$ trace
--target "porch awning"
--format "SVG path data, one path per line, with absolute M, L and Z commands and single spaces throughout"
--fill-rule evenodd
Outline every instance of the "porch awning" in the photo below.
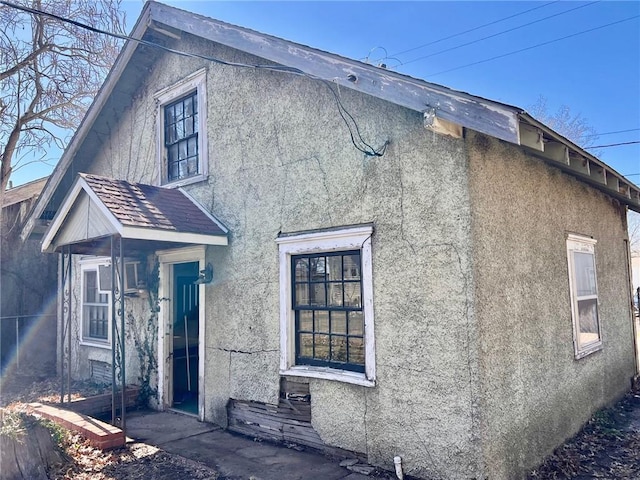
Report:
M 42 252 L 58 252 L 63 247 L 71 247 L 71 252 L 98 255 L 110 252 L 110 238 L 116 235 L 125 240 L 128 250 L 147 251 L 177 247 L 183 245 L 228 245 L 228 229 L 182 189 L 171 189 L 80 173 L 44 236 L 42 244 Z

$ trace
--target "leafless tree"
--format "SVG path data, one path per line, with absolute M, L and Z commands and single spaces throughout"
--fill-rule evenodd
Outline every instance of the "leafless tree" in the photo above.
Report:
M 5 3 L 0 4 L 0 206 L 12 172 L 30 163 L 48 159 L 48 150 L 54 147 L 62 149 L 81 120 L 118 54 L 122 43 L 120 39 L 90 31 L 77 25 L 44 15 L 29 13 Z M 49 13 L 103 30 L 125 34 L 125 15 L 120 6 L 120 0 L 9 0 L 12 4 Z
M 593 146 L 598 137 L 596 130 L 590 125 L 588 120 L 580 113 L 573 113 L 568 105 L 561 105 L 553 113 L 549 108 L 547 98 L 541 95 L 538 99 L 535 104 L 530 107 L 530 114 L 560 134 L 583 148 Z

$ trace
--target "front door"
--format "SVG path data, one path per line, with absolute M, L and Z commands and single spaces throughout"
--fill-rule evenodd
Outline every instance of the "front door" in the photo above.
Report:
M 172 398 L 172 407 L 176 409 L 197 415 L 198 411 L 199 322 L 199 285 L 194 283 L 199 275 L 198 262 L 186 263 L 174 264 L 173 269 L 174 280 L 173 299 L 172 358 L 172 383 L 173 387 Z

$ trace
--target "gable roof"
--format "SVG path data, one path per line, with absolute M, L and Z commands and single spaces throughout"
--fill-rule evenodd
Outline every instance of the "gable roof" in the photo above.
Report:
M 5 190 L 3 201 L 3 208 L 29 200 L 38 196 L 44 187 L 48 177 L 44 177 L 27 183 L 22 185 Z
M 55 251 L 66 245 L 79 245 L 118 235 L 127 240 L 183 244 L 187 243 L 211 245 L 227 245 L 228 230 L 185 192 L 180 189 L 169 189 L 81 173 L 56 215 L 42 242 L 42 251 Z
M 94 132 L 104 125 L 101 113 L 107 103 L 118 108 L 126 108 L 137 85 L 142 81 L 158 50 L 150 46 L 148 42 L 159 44 L 189 34 L 257 56 L 275 64 L 289 68 L 291 72 L 329 81 L 422 113 L 425 118 L 425 127 L 438 130 L 439 121 L 471 129 L 520 146 L 539 159 L 557 167 L 617 199 L 634 210 L 640 212 L 640 189 L 613 169 L 583 149 L 533 118 L 520 108 L 469 94 L 357 61 L 152 1 L 147 1 L 129 37 L 148 43 L 141 43 L 134 40 L 127 41 L 102 87 L 61 158 L 33 211 L 23 234 L 28 235 L 38 218 L 57 208 L 64 192 L 72 186 L 74 173 L 87 166 L 75 164 L 77 157 L 91 158 L 91 150 L 101 143 Z

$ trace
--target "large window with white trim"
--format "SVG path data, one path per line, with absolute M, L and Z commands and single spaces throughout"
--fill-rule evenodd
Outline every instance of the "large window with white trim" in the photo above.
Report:
M 373 307 L 371 245 L 372 226 L 366 225 L 325 231 L 283 235 L 277 239 L 280 253 L 281 307 L 281 374 L 286 375 L 322 378 L 369 386 L 375 385 L 375 350 L 373 323 Z
M 100 267 L 105 267 L 109 264 L 104 259 L 96 259 L 81 262 L 81 269 L 82 306 L 81 311 L 82 318 L 81 325 L 82 338 L 83 342 L 108 346 L 110 342 L 111 316 L 111 309 L 110 292 L 105 290 L 100 290 L 99 271 Z
M 180 186 L 206 179 L 208 171 L 207 134 L 206 125 L 206 70 L 199 70 L 176 84 L 162 90 L 155 95 L 158 105 L 158 162 L 161 184 Z
M 567 250 L 571 304 L 574 335 L 574 346 L 576 358 L 580 358 L 601 348 L 602 343 L 599 314 L 595 251 L 596 240 L 588 237 L 570 234 L 567 239 Z

